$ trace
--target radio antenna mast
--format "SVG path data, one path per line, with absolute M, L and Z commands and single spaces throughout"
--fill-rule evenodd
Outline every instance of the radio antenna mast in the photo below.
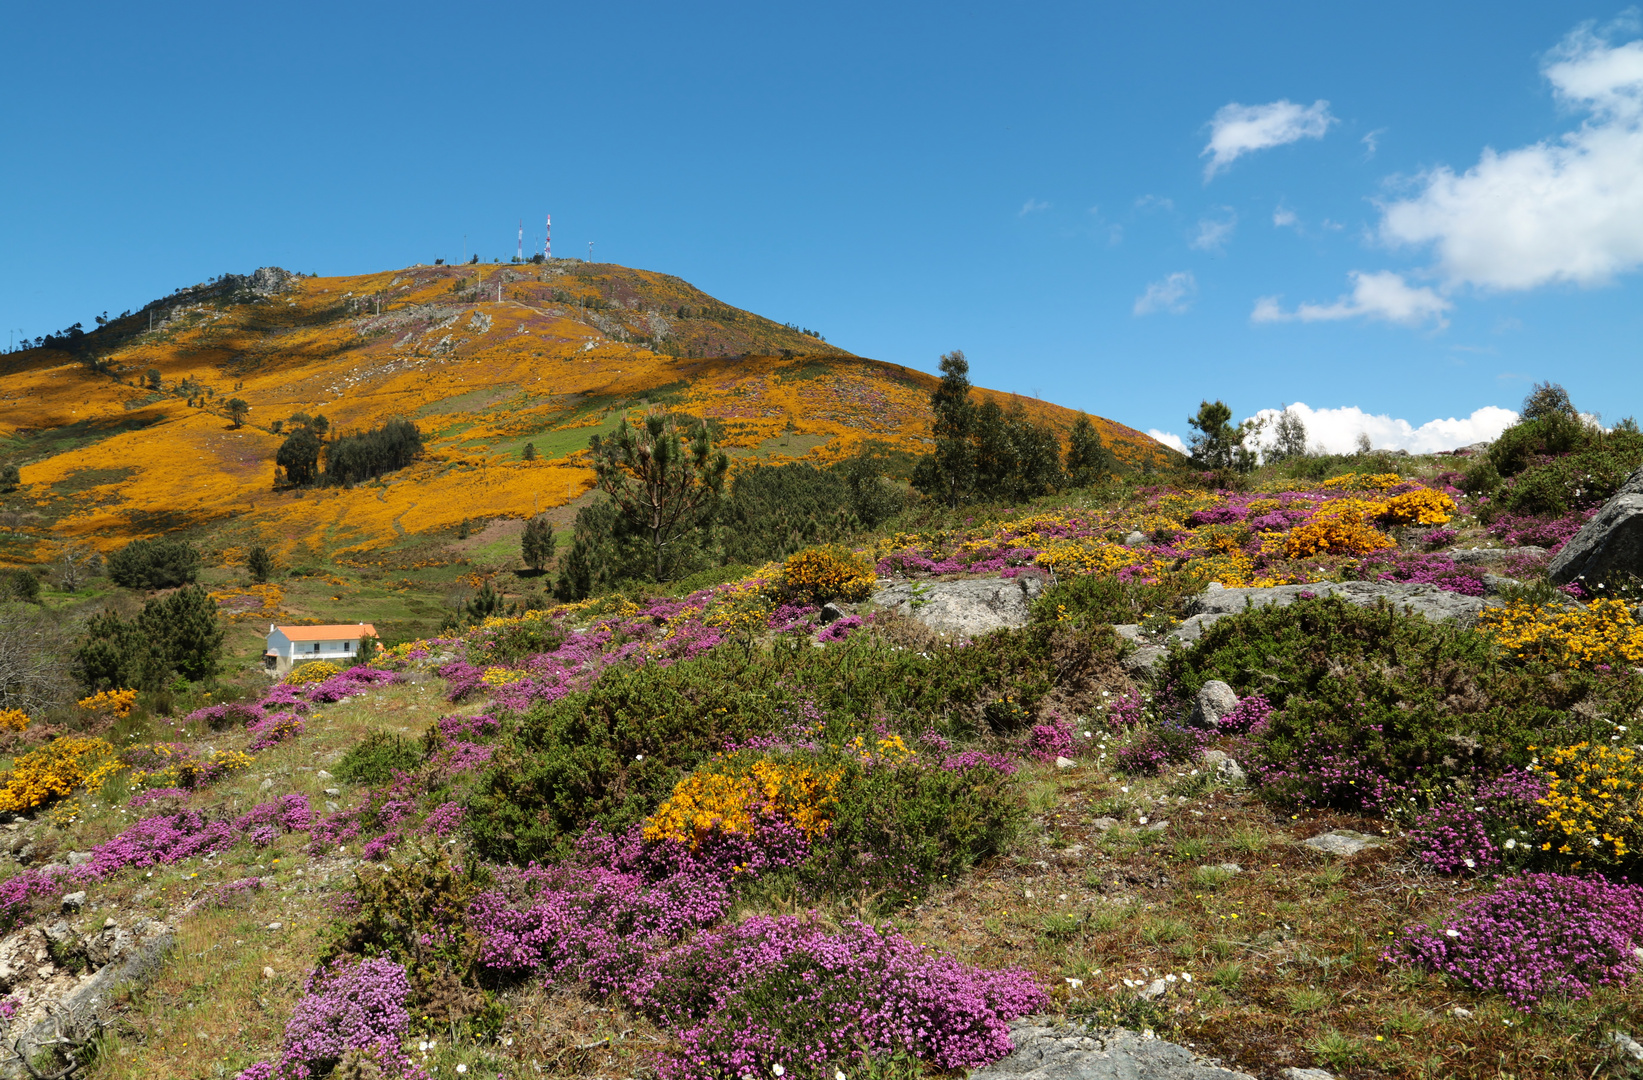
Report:
M 548 260 L 552 258 L 551 253 L 551 213 L 546 218 L 545 228 L 544 251 L 544 259 Z
M 518 237 L 516 251 L 516 262 L 523 262 L 522 248 L 523 238 L 522 219 L 520 219 L 518 229 Z

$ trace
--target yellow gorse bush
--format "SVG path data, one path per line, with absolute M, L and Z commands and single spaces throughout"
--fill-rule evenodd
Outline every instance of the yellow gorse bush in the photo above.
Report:
M 19 732 L 25 730 L 29 722 L 29 716 L 22 709 L 0 710 L 0 731 Z
M 669 796 L 645 822 L 642 835 L 649 841 L 666 839 L 687 844 L 694 850 L 714 832 L 750 836 L 756 827 L 758 815 L 775 814 L 813 839 L 828 828 L 833 789 L 842 775 L 842 769 L 824 769 L 812 763 L 795 761 L 773 761 L 744 754 L 733 754 L 715 760 L 679 782 Z
M 1420 489 L 1392 496 L 1381 510 L 1380 517 L 1383 522 L 1401 524 L 1436 525 L 1450 522 L 1456 507 L 1453 499 L 1446 493 L 1428 488 Z
M 1291 530 L 1286 537 L 1285 550 L 1290 557 L 1304 557 L 1321 554 L 1336 555 L 1363 555 L 1397 546 L 1394 540 L 1367 524 L 1366 518 L 1378 512 L 1379 504 L 1352 498 L 1343 498 L 1329 502 L 1317 511 L 1312 520 Z
M 1626 604 L 1619 600 L 1597 600 L 1577 611 L 1563 611 L 1518 601 L 1504 607 L 1485 609 L 1478 617 L 1479 628 L 1493 635 L 1499 645 L 1522 659 L 1537 659 L 1570 669 L 1605 664 L 1637 664 L 1643 661 L 1643 630 Z
M 824 602 L 835 598 L 853 602 L 865 599 L 876 583 L 875 567 L 866 557 L 834 544 L 804 549 L 789 557 L 782 565 L 781 576 L 782 585 L 790 593 L 808 597 L 817 602 Z
M 288 685 L 303 685 L 322 682 L 340 673 L 340 669 L 334 664 L 327 661 L 312 661 L 294 669 L 283 681 Z
M 504 667 L 494 666 L 488 668 L 482 673 L 480 681 L 487 686 L 495 688 L 505 686 L 527 678 L 527 672 Z
M 1541 848 L 1584 860 L 1623 862 L 1640 847 L 1639 832 L 1643 825 L 1643 760 L 1633 748 L 1583 742 L 1572 746 L 1551 749 L 1532 769 L 1542 774 L 1548 784 L 1547 795 L 1538 802 L 1546 809 L 1538 824 L 1554 834 Z
M 23 813 L 69 795 L 77 788 L 99 789 L 104 781 L 122 767 L 114 757 L 113 747 L 104 739 L 70 736 L 57 738 L 45 746 L 16 758 L 10 771 L 0 778 L 0 812 Z
M 107 713 L 119 718 L 124 718 L 129 715 L 135 705 L 137 694 L 136 689 L 115 689 L 101 692 L 79 700 L 77 704 L 81 709 L 95 713 Z

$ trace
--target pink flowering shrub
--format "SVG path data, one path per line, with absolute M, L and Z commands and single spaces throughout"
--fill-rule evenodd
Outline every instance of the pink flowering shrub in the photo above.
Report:
M 402 1046 L 410 1031 L 410 1014 L 406 1003 L 411 991 L 405 968 L 391 960 L 378 958 L 349 963 L 338 961 L 316 970 L 309 978 L 305 995 L 297 1001 L 285 1030 L 283 1055 L 275 1062 L 255 1065 L 240 1074 L 239 1080 L 303 1080 L 330 1073 L 349 1052 L 365 1054 L 379 1066 L 381 1076 L 407 1080 L 422 1080 L 427 1074 L 410 1060 Z
M 273 714 L 257 721 L 247 728 L 253 739 L 246 750 L 254 752 L 270 748 L 288 739 L 298 737 L 304 731 L 304 721 L 293 712 L 282 712 Z
M 1223 732 L 1242 734 L 1252 733 L 1257 734 L 1264 729 L 1274 711 L 1272 706 L 1265 696 L 1256 694 L 1241 698 L 1235 708 L 1219 718 L 1216 724 L 1217 729 Z
M 760 916 L 699 936 L 655 959 L 631 986 L 636 1005 L 675 1031 L 683 1048 L 663 1061 L 659 1073 L 668 1080 L 685 1080 L 774 1074 L 776 1065 L 798 1076 L 822 1076 L 824 1067 L 904 1050 L 942 1070 L 969 1069 L 991 1063 L 1011 1051 L 1008 1020 L 1045 1007 L 1049 998 L 1026 972 L 982 970 L 914 945 L 899 934 L 853 921 L 834 933 L 804 918 Z
M 262 707 L 256 704 L 234 703 L 225 703 L 195 710 L 185 718 L 185 722 L 199 722 L 214 731 L 237 727 L 245 727 L 261 719 L 263 715 Z
M 1589 996 L 1593 988 L 1623 981 L 1643 966 L 1633 953 L 1634 941 L 1643 940 L 1643 887 L 1610 883 L 1600 878 L 1534 874 L 1505 880 L 1496 892 L 1465 904 L 1437 929 L 1422 924 L 1408 927 L 1383 956 L 1386 961 L 1410 963 L 1444 975 L 1457 985 L 1502 994 L 1525 1012 L 1548 994 L 1562 993 L 1577 999 Z
M 863 625 L 863 619 L 857 616 L 851 615 L 836 620 L 824 628 L 817 636 L 817 641 L 828 642 L 836 642 L 846 640 L 853 630 Z
M 1048 723 L 1035 725 L 1027 736 L 1027 754 L 1042 762 L 1052 762 L 1059 757 L 1072 757 L 1077 751 L 1077 744 L 1071 728 L 1063 718 L 1054 715 Z

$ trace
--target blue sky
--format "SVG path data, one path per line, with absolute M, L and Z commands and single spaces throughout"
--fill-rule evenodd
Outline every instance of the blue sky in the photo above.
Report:
M 1643 408 L 1643 37 L 1635 8 L 1541 3 L 1310 4 L 552 4 L 18 5 L 7 12 L 8 61 L 0 71 L 0 334 L 43 334 L 219 274 L 269 264 L 334 275 L 462 256 L 512 256 L 518 219 L 537 245 L 544 213 L 554 214 L 555 251 L 674 273 L 735 305 L 812 328 L 855 352 L 931 370 L 944 350 L 965 349 L 976 381 L 1179 435 L 1202 397 L 1223 397 L 1239 415 L 1303 401 L 1317 439 L 1346 445 L 1363 429 L 1379 444 L 1429 449 L 1493 434 L 1535 379 L 1562 381 L 1578 405 L 1615 419 Z

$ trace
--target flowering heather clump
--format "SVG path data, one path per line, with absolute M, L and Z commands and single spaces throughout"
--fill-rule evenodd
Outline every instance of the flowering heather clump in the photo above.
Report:
M 963 772 L 973 768 L 986 768 L 994 770 L 1004 776 L 1011 776 L 1019 769 L 1015 759 L 1007 755 L 990 754 L 977 750 L 971 750 L 945 756 L 942 760 L 941 768 L 948 771 Z
M 1537 823 L 1551 836 L 1542 847 L 1579 860 L 1619 867 L 1626 866 L 1643 847 L 1643 757 L 1633 748 L 1583 742 L 1572 746 L 1547 749 L 1542 760 L 1531 768 L 1545 780 L 1546 792 L 1539 802 L 1544 814 Z
M 1064 719 L 1056 716 L 1051 722 L 1033 726 L 1028 737 L 1028 753 L 1039 761 L 1050 762 L 1059 757 L 1072 757 L 1076 752 L 1076 743 L 1073 732 Z
M 218 884 L 201 903 L 208 907 L 226 908 L 238 906 L 248 900 L 251 895 L 261 890 L 264 883 L 260 877 L 248 877 Z
M 636 1004 L 676 1031 L 683 1048 L 662 1063 L 659 1073 L 668 1080 L 775 1075 L 777 1067 L 796 1076 L 825 1076 L 829 1066 L 906 1051 L 944 1071 L 975 1068 L 999 1059 L 1011 1050 L 1007 1021 L 1047 1006 L 1049 998 L 1026 972 L 981 970 L 916 946 L 898 934 L 852 921 L 835 933 L 802 918 L 760 916 L 702 935 L 656 959 L 634 985 Z
M 1239 734 L 1258 734 L 1264 729 L 1274 710 L 1267 698 L 1262 695 L 1252 695 L 1240 699 L 1236 707 L 1217 720 L 1216 725 L 1219 731 Z
M 131 797 L 127 804 L 130 809 L 139 809 L 156 801 L 167 799 L 173 799 L 186 800 L 190 793 L 180 788 L 155 788 L 141 791 Z
M 283 684 L 279 684 L 271 688 L 264 696 L 259 706 L 266 710 L 288 710 L 304 714 L 311 707 L 298 688 Z
M 824 628 L 817 636 L 817 641 L 830 642 L 844 641 L 853 630 L 863 625 L 863 619 L 857 616 L 851 615 L 836 620 Z
M 402 677 L 395 673 L 382 671 L 363 666 L 355 666 L 308 687 L 304 694 L 311 703 L 333 703 L 363 692 L 375 686 L 400 681 Z
M 1493 520 L 1488 527 L 1489 533 L 1511 547 L 1529 545 L 1547 548 L 1553 555 L 1572 538 L 1595 512 L 1592 508 L 1574 511 L 1559 518 L 1544 518 L 1513 514 L 1503 514 Z
M 285 740 L 296 737 L 301 734 L 304 728 L 304 721 L 293 713 L 276 713 L 251 725 L 249 731 L 253 738 L 247 749 L 254 752 L 270 748 Z
M 186 722 L 199 722 L 214 731 L 235 727 L 246 727 L 264 718 L 264 712 L 260 705 L 240 703 L 227 703 L 207 707 L 196 710 L 186 717 Z
M 239 1080 L 302 1080 L 329 1073 L 349 1053 L 365 1053 L 378 1065 L 380 1077 L 420 1080 L 427 1074 L 410 1060 L 402 1046 L 410 1031 L 410 1015 L 407 1005 L 411 985 L 403 967 L 389 959 L 367 959 L 348 964 L 340 960 L 311 974 L 304 997 L 298 1000 L 285 1030 L 285 1048 L 278 1062 L 260 1064 L 242 1072 Z
M 1390 551 L 1365 557 L 1360 564 L 1360 573 L 1375 580 L 1430 584 L 1447 591 L 1470 596 L 1483 596 L 1484 590 L 1481 570 L 1473 566 L 1455 563 L 1452 558 L 1439 554 Z
M 471 715 L 451 715 L 440 717 L 435 723 L 441 736 L 447 739 L 458 739 L 463 738 L 478 739 L 487 738 L 496 734 L 500 728 L 500 723 L 496 718 L 484 713 Z
M 1567 612 L 1517 601 L 1502 608 L 1487 608 L 1478 615 L 1478 628 L 1493 635 L 1502 647 L 1523 659 L 1540 659 L 1564 668 L 1590 668 L 1600 664 L 1635 665 L 1643 662 L 1643 630 L 1623 600 L 1597 600 L 1579 611 Z
M 1440 528 L 1431 530 L 1424 538 L 1425 545 L 1430 549 L 1436 549 L 1446 547 L 1454 542 L 1459 535 L 1456 531 L 1451 529 Z
M 424 821 L 424 830 L 441 839 L 460 831 L 465 814 L 464 810 L 458 803 L 446 802 L 429 813 Z
M 1421 861 L 1439 873 L 1450 874 L 1483 873 L 1495 869 L 1501 861 L 1499 852 L 1487 833 L 1482 818 L 1471 808 L 1451 800 L 1440 803 L 1418 816 L 1409 830 L 1412 850 Z
M 1641 964 L 1632 952 L 1635 940 L 1643 940 L 1643 887 L 1612 884 L 1601 879 L 1539 874 L 1506 880 L 1494 894 L 1466 903 L 1437 930 L 1421 925 L 1409 926 L 1385 955 L 1386 960 L 1413 963 L 1444 975 L 1459 985 L 1503 994 L 1525 1012 L 1547 994 L 1562 992 L 1574 998 L 1588 997 L 1594 987 L 1620 982 L 1636 972 Z
M 1144 720 L 1144 699 L 1137 692 L 1125 692 L 1108 705 L 1107 717 L 1109 725 L 1118 730 L 1125 730 L 1139 726 Z

